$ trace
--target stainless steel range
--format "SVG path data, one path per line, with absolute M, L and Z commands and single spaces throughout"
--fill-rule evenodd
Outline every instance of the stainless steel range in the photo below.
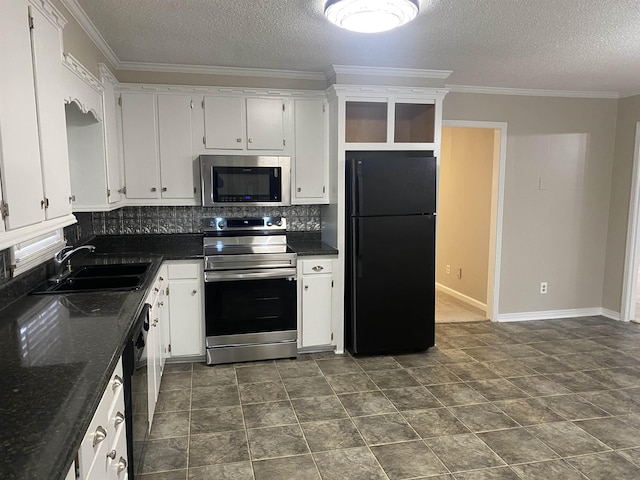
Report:
M 296 272 L 296 254 L 287 247 L 286 230 L 286 219 L 278 217 L 227 218 L 215 217 L 203 219 L 203 234 L 205 293 L 205 320 L 207 363 L 212 364 L 294 357 L 297 353 Z

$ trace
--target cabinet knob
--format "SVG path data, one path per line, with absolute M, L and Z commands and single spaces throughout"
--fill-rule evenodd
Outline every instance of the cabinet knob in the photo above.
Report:
M 114 449 L 115 450 L 111 450 L 106 456 L 111 459 L 114 460 L 116 458 L 117 454 L 116 450 Z
M 152 191 L 150 192 L 156 192 L 157 190 L 157 188 L 156 187 L 152 187 L 150 190 Z
M 123 384 L 123 380 L 120 376 L 116 375 L 114 377 L 112 389 L 115 390 Z
M 236 138 L 236 142 L 239 143 L 243 142 L 242 141 L 242 138 Z
M 160 281 L 164 281 L 164 278 L 160 276 L 159 279 Z
M 162 187 L 162 192 L 166 192 L 167 191 L 167 187 Z
M 127 468 L 127 460 L 122 457 L 120 457 L 117 467 L 117 473 L 119 474 Z
M 304 288 L 305 291 L 308 290 L 309 286 L 307 285 L 305 285 Z
M 249 138 L 248 141 L 249 143 L 253 143 L 253 139 L 251 138 Z
M 301 190 L 301 187 L 297 187 L 297 192 L 301 192 L 302 188 Z
M 94 448 L 103 441 L 104 441 L 107 436 L 107 432 L 106 431 L 102 426 L 98 426 L 94 434 L 93 443 L 93 448 Z
M 125 417 L 123 413 L 119 411 L 115 414 L 114 424 L 116 427 L 125 421 Z
M 164 302 L 158 302 L 158 304 L 160 307 L 164 306 Z
M 197 290 L 195 289 L 193 290 L 192 290 L 191 294 L 193 295 L 197 294 Z

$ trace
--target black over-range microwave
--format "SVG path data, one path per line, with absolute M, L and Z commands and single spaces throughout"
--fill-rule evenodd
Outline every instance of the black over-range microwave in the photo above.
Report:
M 290 156 L 254 156 L 232 155 L 200 155 L 202 206 L 248 205 L 269 206 L 290 206 Z

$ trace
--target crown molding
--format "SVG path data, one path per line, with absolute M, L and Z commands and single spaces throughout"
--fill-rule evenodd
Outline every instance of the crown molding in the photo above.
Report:
M 31 4 L 47 17 L 51 21 L 61 29 L 65 27 L 68 22 L 67 20 L 57 8 L 47 0 L 29 0 L 30 5 Z
M 407 69 L 403 68 L 373 67 L 337 65 L 333 65 L 326 76 L 329 77 L 338 74 L 345 74 L 371 76 L 384 76 L 410 78 L 437 79 L 447 79 L 452 73 L 452 71 L 446 70 Z
M 606 99 L 615 99 L 619 98 L 618 92 L 602 92 L 553 90 L 535 89 L 528 89 L 497 87 L 472 86 L 460 85 L 451 85 L 447 84 L 446 86 L 452 93 L 473 93 L 503 95 L 536 96 L 551 97 L 583 98 Z
M 73 17 L 79 24 L 84 31 L 90 38 L 101 52 L 117 70 L 120 63 L 118 58 L 102 36 L 76 0 L 61 0 L 62 4 L 67 8 Z
M 117 66 L 118 70 L 124 70 L 173 73 L 184 73 L 214 75 L 238 76 L 289 79 L 312 80 L 326 81 L 326 78 L 323 72 L 317 72 L 285 70 L 233 67 L 223 67 L 194 65 L 132 62 L 120 62 Z
M 640 95 L 640 91 L 634 91 L 630 92 L 620 93 L 619 98 L 626 98 Z

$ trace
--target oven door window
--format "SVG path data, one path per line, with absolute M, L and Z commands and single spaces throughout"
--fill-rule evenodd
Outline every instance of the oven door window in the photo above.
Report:
M 205 302 L 206 332 L 207 336 L 214 336 L 292 330 L 297 329 L 296 308 L 296 284 L 295 280 L 279 279 L 255 280 L 212 282 L 205 284 L 206 293 Z
M 213 202 L 281 202 L 281 167 L 215 167 L 213 173 Z

